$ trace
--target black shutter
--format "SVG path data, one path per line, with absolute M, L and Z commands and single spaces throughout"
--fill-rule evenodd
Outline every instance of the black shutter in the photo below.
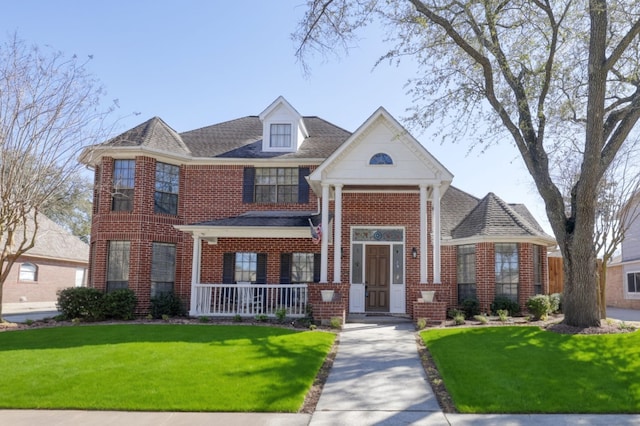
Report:
M 223 271 L 222 284 L 233 284 L 234 282 L 235 257 L 235 253 L 224 253 L 223 258 Z
M 243 173 L 243 203 L 254 203 L 254 192 L 255 172 L 255 168 L 251 167 L 245 167 Z
M 298 193 L 298 203 L 305 204 L 309 202 L 309 184 L 305 178 L 310 174 L 310 169 L 307 167 L 300 167 L 299 170 Z
M 280 284 L 291 284 L 291 271 L 292 253 L 281 253 L 280 274 Z
M 313 282 L 316 283 L 320 282 L 321 268 L 321 254 L 319 253 L 315 253 L 314 256 L 314 265 Z
M 267 284 L 267 254 L 263 253 L 257 253 L 257 267 L 256 280 L 256 284 Z

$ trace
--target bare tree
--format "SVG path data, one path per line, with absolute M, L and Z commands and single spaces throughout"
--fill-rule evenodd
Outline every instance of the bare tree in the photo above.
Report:
M 599 267 L 599 285 L 598 302 L 601 319 L 606 318 L 606 282 L 607 266 L 623 242 L 627 231 L 640 214 L 640 203 L 638 199 L 640 188 L 640 169 L 638 165 L 639 155 L 636 141 L 629 140 L 621 149 L 605 173 L 598 186 L 597 203 L 594 226 L 594 250 L 601 261 Z M 574 152 L 569 148 L 555 167 L 557 173 L 554 178 L 563 194 L 565 201 L 565 208 L 570 212 L 571 198 L 571 191 L 579 176 L 580 164 L 576 159 L 580 157 L 579 153 Z
M 74 176 L 79 166 L 76 157 L 80 149 L 104 139 L 102 122 L 110 110 L 100 110 L 99 101 L 103 93 L 97 82 L 85 69 L 85 61 L 80 61 L 77 57 L 67 58 L 60 52 L 29 46 L 14 36 L 0 47 L 0 194 L 2 202 L 0 206 L 0 321 L 2 321 L 2 291 L 10 270 L 18 258 L 34 246 L 38 231 L 38 220 L 40 213 L 50 208 L 59 198 L 60 192 Z
M 603 0 L 467 0 L 444 2 L 437 0 L 410 0 L 389 2 L 384 0 L 309 0 L 307 11 L 294 37 L 299 43 L 298 55 L 302 60 L 317 52 L 325 53 L 337 48 L 348 49 L 357 38 L 357 30 L 377 19 L 387 26 L 389 39 L 396 45 L 381 60 L 397 61 L 409 56 L 421 66 L 422 74 L 409 82 L 410 92 L 415 100 L 413 122 L 424 127 L 431 125 L 449 126 L 445 135 L 462 138 L 472 133 L 484 135 L 473 142 L 484 144 L 510 139 L 518 150 L 545 204 L 547 215 L 563 256 L 565 324 L 582 327 L 600 326 L 593 241 L 599 182 L 640 117 L 640 56 L 638 38 L 640 31 L 640 3 L 630 0 L 607 1 Z M 566 211 L 562 194 L 551 176 L 551 157 L 557 154 L 567 134 L 580 135 L 580 174 L 571 191 L 570 209 Z

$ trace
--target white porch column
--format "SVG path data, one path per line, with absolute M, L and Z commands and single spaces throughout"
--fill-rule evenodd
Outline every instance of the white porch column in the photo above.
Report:
M 321 215 L 321 228 L 322 232 L 321 247 L 321 264 L 320 283 L 328 283 L 328 252 L 329 220 L 329 207 L 330 185 L 326 183 L 322 183 L 322 192 Z
M 435 284 L 441 284 L 441 236 L 440 213 L 440 201 L 441 197 L 440 190 L 440 185 L 434 185 L 432 195 L 432 204 L 433 208 L 432 219 L 432 229 L 433 235 L 432 239 L 433 245 L 433 279 Z
M 195 285 L 199 283 L 200 278 L 201 266 L 201 238 L 193 235 L 192 274 L 191 286 L 191 290 L 190 315 L 197 315 L 196 309 L 197 299 L 197 294 L 196 290 Z
M 427 242 L 427 188 L 426 184 L 421 184 L 419 188 L 420 190 L 420 246 L 419 250 L 420 268 L 420 284 L 427 284 L 427 253 L 428 255 Z
M 341 281 L 342 241 L 341 242 L 342 234 L 342 184 L 335 185 L 334 204 L 334 257 L 334 274 L 333 283 L 340 283 Z

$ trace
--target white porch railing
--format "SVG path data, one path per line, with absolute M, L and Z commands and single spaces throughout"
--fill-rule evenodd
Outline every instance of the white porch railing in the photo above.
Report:
M 286 309 L 286 317 L 306 317 L 308 294 L 307 284 L 290 284 L 274 285 L 239 283 L 237 284 L 192 284 L 192 304 L 190 312 L 190 316 L 249 316 L 264 315 L 275 318 L 277 309 Z

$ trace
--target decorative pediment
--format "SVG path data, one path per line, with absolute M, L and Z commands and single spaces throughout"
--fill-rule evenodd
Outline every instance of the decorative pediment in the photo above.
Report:
M 364 124 L 311 174 L 309 180 L 317 194 L 322 182 L 362 187 L 367 186 L 392 186 L 401 187 L 439 184 L 443 192 L 453 179 L 453 175 L 434 157 L 401 125 L 383 108 L 379 108 Z

